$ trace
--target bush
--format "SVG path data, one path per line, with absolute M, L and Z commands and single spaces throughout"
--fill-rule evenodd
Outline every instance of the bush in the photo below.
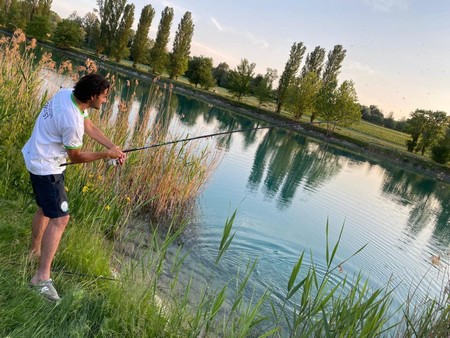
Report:
M 436 162 L 442 164 L 446 164 L 449 160 L 450 162 L 450 146 L 448 145 L 441 144 L 441 145 L 434 146 L 432 149 L 432 159 Z

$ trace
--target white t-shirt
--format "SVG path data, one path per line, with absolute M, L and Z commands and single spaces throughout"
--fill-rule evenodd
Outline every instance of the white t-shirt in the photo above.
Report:
M 61 164 L 66 162 L 67 154 L 66 149 L 76 149 L 82 147 L 82 140 L 84 132 L 84 119 L 88 117 L 88 113 L 79 109 L 75 102 L 72 89 L 60 89 L 46 104 L 41 111 L 36 121 L 31 137 L 24 146 L 22 150 L 27 169 L 32 173 L 36 175 L 46 175 L 59 174 L 63 172 L 66 167 L 60 167 Z

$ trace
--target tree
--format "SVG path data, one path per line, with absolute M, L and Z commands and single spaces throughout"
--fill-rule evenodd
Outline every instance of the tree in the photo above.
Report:
M 308 54 L 306 59 L 305 64 L 302 69 L 301 76 L 302 77 L 303 77 L 310 72 L 314 72 L 319 78 L 321 75 L 322 70 L 326 53 L 324 48 L 317 46 L 312 52 Z
M 99 8 L 100 26 L 100 38 L 96 47 L 97 54 L 104 52 L 110 55 L 111 53 L 111 44 L 115 41 L 121 20 L 126 4 L 126 0 L 96 0 Z
M 13 0 L 9 3 L 8 10 L 5 16 L 5 21 L 6 27 L 10 30 L 14 30 L 18 28 L 25 30 L 27 23 L 29 20 L 27 13 L 28 12 L 27 5 L 24 1 Z
M 83 17 L 82 22 L 82 26 L 85 32 L 85 39 L 84 41 L 87 46 L 91 48 L 95 48 L 95 47 L 98 42 L 100 35 L 100 23 L 95 13 L 91 12 L 89 12 Z
M 190 52 L 191 43 L 194 31 L 194 25 L 192 20 L 192 16 L 190 12 L 186 12 L 182 18 L 177 31 L 175 35 L 172 52 L 169 57 L 168 71 L 170 79 L 176 79 L 186 71 L 188 63 Z
M 311 71 L 298 78 L 296 78 L 292 85 L 289 87 L 287 95 L 286 105 L 289 111 L 291 111 L 296 119 L 300 119 L 305 114 L 310 114 L 312 121 L 316 117 L 317 113 L 315 104 L 321 87 L 321 81 L 317 73 L 313 71 Z
M 447 129 L 445 135 L 439 140 L 438 140 L 437 144 L 432 147 L 432 159 L 437 162 L 443 164 L 447 163 L 450 159 L 450 119 L 447 123 Z
M 39 40 L 47 39 L 50 32 L 50 25 L 49 16 L 38 15 L 34 15 L 32 20 L 28 22 L 26 31 L 28 36 L 33 37 Z
M 166 7 L 162 12 L 160 21 L 154 46 L 150 51 L 149 56 L 149 63 L 153 73 L 158 74 L 162 73 L 166 69 L 168 61 L 168 54 L 166 49 L 169 39 L 170 30 L 172 22 L 174 15 L 174 10 L 170 7 Z
M 336 45 L 328 54 L 327 60 L 322 78 L 324 85 L 333 82 L 337 82 L 338 74 L 339 76 L 341 66 L 346 54 L 346 50 L 340 45 Z
M 407 149 L 410 153 L 415 150 L 420 136 L 425 126 L 427 120 L 426 111 L 417 108 L 415 112 L 410 113 L 410 118 L 406 122 L 406 130 L 411 136 L 411 140 L 407 140 Z
M 383 120 L 383 126 L 390 129 L 395 129 L 395 127 L 396 121 L 395 121 L 393 116 L 393 112 L 390 112 L 387 117 L 386 116 Z
M 68 19 L 63 19 L 57 26 L 54 33 L 53 40 L 56 46 L 60 48 L 79 47 L 82 41 L 83 41 L 84 35 L 83 29 L 75 22 Z
M 128 45 L 129 39 L 131 35 L 131 29 L 134 19 L 134 14 L 135 4 L 126 4 L 124 11 L 118 31 L 115 39 L 112 45 L 112 49 L 111 54 L 114 57 L 116 62 L 120 62 L 121 59 L 129 56 L 130 52 Z
M 215 85 L 215 81 L 212 75 L 213 59 L 202 56 L 199 57 L 195 56 L 188 62 L 188 68 L 185 74 L 188 79 L 190 83 L 195 84 L 195 86 L 199 85 L 207 90 Z
M 132 45 L 132 49 L 133 67 L 136 68 L 138 63 L 143 63 L 146 58 L 146 53 L 148 49 L 148 36 L 149 32 L 155 13 L 154 9 L 151 5 L 147 5 L 143 7 L 135 36 Z
M 217 67 L 213 68 L 212 72 L 213 76 L 216 81 L 218 86 L 225 88 L 229 87 L 228 86 L 229 65 L 225 62 L 221 62 Z
M 357 95 L 352 81 L 344 81 L 338 88 L 335 82 L 330 82 L 323 85 L 319 93 L 316 105 L 319 115 L 327 124 L 327 133 L 331 134 L 337 125 L 344 126 L 348 126 L 355 122 L 360 120 L 361 116 L 360 108 L 357 99 Z
M 277 99 L 276 112 L 280 113 L 282 106 L 283 106 L 287 91 L 296 74 L 297 73 L 304 54 L 306 49 L 301 41 L 298 43 L 294 43 L 291 48 L 289 60 L 287 62 L 284 70 L 280 78 L 278 87 L 277 92 Z
M 267 68 L 266 75 L 262 76 L 259 82 L 254 89 L 254 94 L 258 100 L 259 107 L 261 107 L 264 103 L 269 101 L 272 95 L 273 88 L 272 90 L 273 83 L 277 77 L 277 71 L 273 69 Z
M 421 151 L 421 155 L 423 156 L 427 148 L 436 144 L 439 139 L 443 135 L 447 122 L 447 116 L 445 112 L 441 111 L 426 111 L 426 121 L 422 130 L 420 139 L 417 145 L 416 151 Z
M 379 108 L 375 105 L 370 105 L 369 107 L 362 105 L 361 104 L 361 109 L 362 119 L 363 119 L 367 121 L 381 126 L 384 122 L 384 115 Z
M 256 66 L 255 62 L 250 64 L 247 59 L 242 59 L 240 64 L 233 70 L 229 71 L 229 80 L 228 78 L 229 92 L 231 93 L 240 101 L 242 97 L 249 94 L 251 89 L 251 81 L 254 74 L 254 70 Z

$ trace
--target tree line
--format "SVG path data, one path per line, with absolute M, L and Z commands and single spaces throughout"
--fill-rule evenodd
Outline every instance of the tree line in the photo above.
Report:
M 150 72 L 155 75 L 166 73 L 171 80 L 183 75 L 194 85 L 208 90 L 216 86 L 226 88 L 239 102 L 246 96 L 255 96 L 260 108 L 271 102 L 275 103 L 275 112 L 279 114 L 285 111 L 296 120 L 308 115 L 311 123 L 318 119 L 325 123 L 330 134 L 338 126 L 347 126 L 362 119 L 389 128 L 409 133 L 411 138 L 406 145 L 408 150 L 423 153 L 431 149 L 433 159 L 443 164 L 450 160 L 449 121 L 446 113 L 419 109 L 411 113 L 407 120 L 394 121 L 392 113 L 386 117 L 375 105 L 365 106 L 358 103 L 357 94 L 352 81 L 338 82 L 340 70 L 347 51 L 339 44 L 327 53 L 324 47 L 318 46 L 308 53 L 302 66 L 306 48 L 302 42 L 293 42 L 288 59 L 280 76 L 275 69 L 268 68 L 265 74 L 255 74 L 256 65 L 245 58 L 232 70 L 226 62 L 220 62 L 215 68 L 211 57 L 189 55 L 194 31 L 194 25 L 191 13 L 186 11 L 178 25 L 170 53 L 168 49 L 169 37 L 175 11 L 169 5 L 162 10 L 155 40 L 149 38 L 149 32 L 155 16 L 155 11 L 151 4 L 142 7 L 136 31 L 132 28 L 135 18 L 135 6 L 124 0 L 97 0 L 97 8 L 80 18 L 75 11 L 67 19 L 61 19 L 51 8 L 52 0 L 0 0 L 0 24 L 11 30 L 22 28 L 28 35 L 40 40 L 51 40 L 59 48 L 80 47 L 92 50 L 97 54 L 119 62 L 123 59 L 131 60 L 134 68 L 141 64 L 149 66 Z

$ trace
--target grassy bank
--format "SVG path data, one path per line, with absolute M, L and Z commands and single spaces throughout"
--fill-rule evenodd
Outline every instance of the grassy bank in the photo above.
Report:
M 259 262 L 244 262 L 245 268 L 234 280 L 226 281 L 216 289 L 207 286 L 198 294 L 193 294 L 190 280 L 184 287 L 178 278 L 186 254 L 176 240 L 190 218 L 197 197 L 215 166 L 217 155 L 192 143 L 160 148 L 150 153 L 138 152 L 131 155 L 124 167 L 111 167 L 102 162 L 70 166 L 67 170 L 67 185 L 72 217 L 56 256 L 52 274 L 62 297 L 58 304 L 49 303 L 29 290 L 28 283 L 36 264 L 28 255 L 31 220 L 35 207 L 20 152 L 21 147 L 30 134 L 36 115 L 46 98 L 39 99 L 39 86 L 42 67 L 51 68 L 56 66 L 47 54 L 39 64 L 31 62 L 33 49 L 24 45 L 25 37 L 18 33 L 13 40 L 3 41 L 0 51 L 0 146 L 3 156 L 0 161 L 0 245 L 0 336 L 19 337 L 204 337 L 326 336 L 367 337 L 386 335 L 407 337 L 420 336 L 448 336 L 449 309 L 446 293 L 441 300 L 428 300 L 422 307 L 400 312 L 398 322 L 390 317 L 391 287 L 373 290 L 357 275 L 351 282 L 345 277 L 336 282 L 335 273 L 343 262 L 334 261 L 340 243 L 330 243 L 327 237 L 325 271 L 318 272 L 312 257 L 302 253 L 291 272 L 282 302 L 272 302 L 269 291 L 258 297 L 253 295 L 250 279 Z M 147 126 L 149 116 L 144 114 L 139 126 L 129 126 L 127 118 L 132 105 L 121 100 L 114 129 L 109 122 L 113 115 L 111 105 L 102 115 L 92 114 L 93 121 L 119 144 L 144 145 L 149 138 L 155 141 L 164 138 L 164 129 L 153 128 L 150 135 Z M 225 223 L 223 235 L 211 273 L 215 272 L 234 237 L 232 216 Z M 263 304 L 270 304 L 271 315 L 262 314 Z M 133 229 L 136 219 L 144 219 L 143 227 Z M 163 100 L 169 100 L 171 93 L 167 89 L 161 94 Z M 95 143 L 85 142 L 86 149 L 96 149 Z M 148 106 L 157 97 L 150 92 Z M 66 64 L 63 73 L 71 68 Z M 169 260 L 169 251 L 174 258 Z

